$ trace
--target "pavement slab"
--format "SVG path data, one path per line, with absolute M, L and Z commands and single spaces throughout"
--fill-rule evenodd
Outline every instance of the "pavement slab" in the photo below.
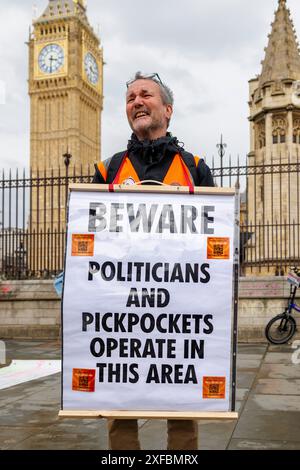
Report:
M 250 358 L 252 357 L 248 355 L 240 355 L 237 360 L 237 370 L 251 371 L 254 370 L 259 369 L 261 362 L 261 357 L 257 359 Z
M 293 364 L 292 361 L 292 353 L 293 355 L 294 350 L 292 350 L 293 352 L 268 352 L 265 357 L 264 359 L 264 363 L 267 364 L 284 364 L 289 365 Z
M 300 412 L 300 403 L 299 396 L 293 395 L 271 395 L 263 394 L 265 395 L 257 394 L 251 394 L 246 403 L 244 410 L 246 411 L 250 410 L 257 411 L 255 410 L 278 411 L 285 411 L 289 412 L 291 411 Z
M 247 411 L 243 410 L 233 434 L 233 438 L 255 440 L 278 441 L 291 441 L 300 442 L 300 413 L 292 411 L 273 411 L 259 410 L 255 411 L 251 410 Z
M 258 378 L 281 379 L 300 379 L 300 369 L 299 365 L 291 364 L 263 364 L 260 369 L 259 373 Z
M 241 439 L 232 439 L 228 448 L 230 450 L 246 450 L 248 451 L 253 450 L 300 450 L 300 442 L 280 441 L 257 440 Z
M 236 409 L 239 413 L 239 420 L 214 421 L 199 421 L 199 449 L 219 450 L 224 449 L 247 450 L 271 449 L 286 450 L 300 450 L 300 367 L 291 362 L 291 355 L 295 350 L 289 345 L 274 347 L 269 344 L 238 344 L 237 369 L 237 382 Z M 31 450 L 59 449 L 82 450 L 108 450 L 108 445 L 106 420 L 68 419 L 59 419 L 61 384 L 60 373 L 23 383 L 0 391 L 0 449 Z M 12 359 L 60 359 L 60 345 L 54 341 L 8 341 L 8 352 Z M 165 420 L 139 420 L 139 433 L 142 448 L 146 450 L 166 450 L 167 440 L 167 428 Z
M 268 352 L 285 353 L 293 353 L 294 351 L 293 345 L 294 341 L 294 338 L 290 343 L 281 345 L 275 345 L 269 344 L 268 348 Z
M 95 419 L 91 420 L 85 419 L 84 420 L 80 419 L 59 419 L 58 421 L 48 427 L 47 429 L 54 432 L 58 434 L 71 433 L 75 433 L 80 429 L 80 433 L 87 434 L 96 434 L 100 432 L 106 431 L 106 420 L 102 419 Z
M 166 449 L 167 443 L 167 424 L 165 420 L 147 420 L 144 425 L 139 428 L 139 435 L 141 447 L 144 450 L 151 450 L 153 449 L 158 450 L 162 450 Z
M 48 430 L 30 437 L 17 445 L 12 449 L 17 450 L 92 450 L 107 450 L 107 439 L 104 433 L 90 434 L 86 434 L 79 431 L 78 432 L 61 434 L 54 431 L 49 431 Z
M 28 404 L 18 401 L 18 402 L 10 404 L 0 408 L 0 419 L 1 425 L 8 426 L 20 426 L 20 424 L 25 427 L 28 427 L 46 425 L 53 423 L 58 420 L 57 412 L 57 408 L 50 404 L 46 403 L 40 404 Z
M 25 440 L 30 437 L 38 434 L 44 431 L 44 427 L 32 427 L 0 426 L 0 434 L 1 438 L 0 443 L 0 450 L 4 450 L 13 449 L 16 445 L 21 444 Z
M 249 389 L 245 388 L 238 388 L 236 392 L 236 400 L 240 401 L 244 401 L 246 398 L 249 392 Z
M 240 388 L 247 389 L 249 390 L 252 386 L 256 376 L 256 372 L 245 370 L 247 371 L 241 370 L 239 370 L 237 374 L 237 387 Z
M 257 394 L 290 395 L 296 395 L 300 401 L 300 379 L 259 379 L 256 384 L 254 388 L 253 392 Z
M 208 421 L 201 421 L 198 426 L 199 434 L 199 449 L 208 450 L 225 450 L 230 440 L 236 425 L 236 422 L 231 420 L 218 421 L 216 420 L 210 420 Z
M 243 343 L 239 343 L 238 346 L 237 351 L 238 349 L 238 354 L 264 355 L 268 347 L 268 344 L 260 344 L 254 343 L 256 344 Z

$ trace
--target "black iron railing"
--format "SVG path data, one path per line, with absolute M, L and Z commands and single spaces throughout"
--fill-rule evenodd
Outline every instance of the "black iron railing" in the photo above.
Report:
M 3 173 L 0 182 L 0 259 L 1 278 L 6 279 L 52 278 L 63 269 L 65 242 L 65 224 L 68 189 L 69 183 L 91 183 L 94 172 L 93 165 L 86 169 L 71 167 L 55 170 L 25 172 Z M 241 203 L 240 244 L 241 272 L 245 274 L 262 273 L 280 275 L 291 265 L 300 265 L 300 183 L 299 179 L 300 161 L 295 160 L 253 166 L 239 164 L 216 167 L 212 164 L 212 173 L 217 186 L 240 186 Z

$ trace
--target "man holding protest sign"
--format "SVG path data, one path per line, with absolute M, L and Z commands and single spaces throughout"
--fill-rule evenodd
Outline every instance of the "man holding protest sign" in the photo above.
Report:
M 183 186 L 189 186 L 191 190 L 195 186 L 214 186 L 210 170 L 203 160 L 185 151 L 177 139 L 167 132 L 173 111 L 173 92 L 160 79 L 158 74 L 144 75 L 137 71 L 133 80 L 127 82 L 126 105 L 126 111 L 129 124 L 133 132 L 126 151 L 121 152 L 97 165 L 93 182 L 103 184 L 131 184 L 160 182 L 168 185 Z M 168 449 L 179 450 L 188 450 L 197 449 L 197 422 L 190 420 L 168 420 Z M 109 432 L 110 446 L 112 450 L 123 449 L 139 450 L 140 446 L 138 438 L 138 425 L 136 420 L 121 420 L 117 419 L 109 421 Z
M 121 152 L 97 165 L 93 183 L 134 184 L 144 181 L 157 181 L 167 184 L 175 185 L 214 186 L 213 180 L 209 169 L 203 160 L 185 151 L 179 144 L 178 139 L 167 132 L 173 111 L 173 93 L 159 78 L 158 74 L 146 75 L 137 72 L 134 79 L 127 82 L 126 111 L 129 124 L 133 132 L 126 151 Z

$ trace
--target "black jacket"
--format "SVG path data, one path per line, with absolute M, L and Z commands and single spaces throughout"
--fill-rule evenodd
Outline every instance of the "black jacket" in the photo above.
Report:
M 129 158 L 140 180 L 153 180 L 162 182 L 168 171 L 175 155 L 179 153 L 182 154 L 185 152 L 182 146 L 180 146 L 176 137 L 173 137 L 169 134 L 165 137 L 152 141 L 139 141 L 134 134 L 128 142 L 127 153 Z M 194 172 L 197 177 L 197 181 L 194 181 L 195 186 L 214 186 L 213 179 L 209 168 L 206 164 L 203 159 L 200 159 Z M 95 176 L 94 174 L 93 183 L 112 183 L 115 175 L 108 172 L 108 177 L 106 182 L 96 165 Z M 108 168 L 112 158 L 104 161 L 104 165 Z M 125 156 L 126 151 L 122 152 Z

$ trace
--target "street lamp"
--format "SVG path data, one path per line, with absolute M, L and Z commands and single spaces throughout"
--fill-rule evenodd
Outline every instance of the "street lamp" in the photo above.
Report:
M 67 151 L 64 155 L 63 153 L 64 163 L 66 167 L 67 170 L 70 164 L 70 161 L 72 157 L 71 153 L 70 155 L 68 148 Z
M 68 170 L 70 163 L 70 161 L 72 157 L 71 152 L 70 154 L 68 147 L 66 153 L 63 154 L 64 162 L 66 168 L 65 191 L 65 202 L 67 206 L 68 190 Z
M 219 144 L 217 144 L 218 152 L 220 156 L 220 160 L 221 176 L 221 187 L 223 187 L 223 158 L 225 154 L 225 150 L 227 146 L 227 144 L 223 143 L 223 137 L 221 133 L 221 140 Z
M 27 252 L 24 246 L 23 240 L 22 242 L 21 240 L 19 247 L 15 249 L 17 269 L 16 270 L 16 275 L 17 279 L 21 279 L 23 278 L 25 274 L 26 262 L 26 256 Z

